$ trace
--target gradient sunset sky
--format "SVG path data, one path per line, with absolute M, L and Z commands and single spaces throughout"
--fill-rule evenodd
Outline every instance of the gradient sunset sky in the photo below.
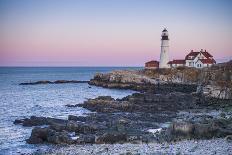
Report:
M 206 49 L 213 55 L 216 60 L 221 61 L 232 57 L 232 0 L 167 0 L 165 1 L 153 0 L 52 0 L 0 0 L 0 66 L 143 66 L 145 62 L 154 59 L 159 60 L 161 32 L 165 26 L 169 32 L 170 44 L 170 59 L 182 59 L 191 49 L 195 50 Z

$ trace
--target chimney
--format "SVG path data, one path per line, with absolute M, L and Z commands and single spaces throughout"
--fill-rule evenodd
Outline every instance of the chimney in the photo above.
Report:
M 205 52 L 207 52 L 206 49 Z
M 201 52 L 203 52 L 203 49 L 201 49 Z
M 193 52 L 193 50 L 190 51 Z

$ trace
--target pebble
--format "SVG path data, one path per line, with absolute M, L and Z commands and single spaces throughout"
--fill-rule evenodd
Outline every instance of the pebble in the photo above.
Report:
M 49 150 L 45 150 L 41 152 L 41 154 L 46 155 L 63 153 L 66 154 L 84 154 L 82 155 L 89 154 L 108 154 L 106 155 L 131 154 L 190 154 L 197 155 L 202 154 L 231 155 L 232 153 L 232 147 L 231 143 L 222 138 L 217 138 L 219 139 L 207 140 L 197 140 L 199 141 L 189 140 L 181 141 L 167 145 L 171 147 L 165 147 L 164 148 L 165 144 L 159 143 L 150 143 L 146 145 L 142 144 L 132 144 L 128 143 L 124 144 L 103 144 L 83 145 L 79 145 L 61 146 L 59 147 L 55 146 Z

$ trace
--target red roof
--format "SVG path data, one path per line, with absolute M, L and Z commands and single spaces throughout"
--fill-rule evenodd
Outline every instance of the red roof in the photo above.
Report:
M 174 61 L 169 61 L 168 64 L 185 64 L 185 60 L 172 60 Z
M 206 51 L 205 52 L 201 52 L 206 58 L 213 57 L 211 54 Z
M 196 56 L 200 53 L 202 53 L 207 59 L 214 56 L 212 56 L 212 55 L 205 50 L 206 51 L 201 50 L 200 52 L 193 52 L 193 50 L 191 50 L 191 51 L 185 58 L 185 60 L 191 60 L 195 59 Z M 192 58 L 189 58 L 189 56 L 192 56 Z
M 187 56 L 186 54 L 185 60 L 192 60 L 201 52 L 195 52 L 191 51 Z M 192 58 L 189 58 L 189 56 L 192 56 Z
M 213 64 L 217 62 L 213 59 L 199 59 L 199 61 L 200 61 L 204 64 Z
M 158 61 L 152 60 L 153 61 L 149 61 L 144 64 L 154 63 L 158 64 L 156 63 L 160 64 L 159 63 Z
M 145 63 L 145 67 L 159 67 L 159 62 L 154 60 L 150 61 Z

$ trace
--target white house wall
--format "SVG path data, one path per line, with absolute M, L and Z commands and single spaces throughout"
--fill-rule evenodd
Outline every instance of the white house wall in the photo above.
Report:
M 201 61 L 197 61 L 195 64 L 195 67 L 198 68 L 203 68 L 204 66 L 204 65 Z
M 184 64 L 188 67 L 193 67 L 194 67 L 193 60 L 186 60 L 186 64 Z M 191 66 L 189 64 L 189 62 L 191 62 Z
M 194 67 L 197 67 L 197 61 L 200 59 L 208 59 L 200 52 L 195 58 L 193 61 L 194 63 Z
M 184 64 L 173 64 L 171 65 L 168 66 L 175 68 L 176 67 L 182 67 L 186 65 Z

